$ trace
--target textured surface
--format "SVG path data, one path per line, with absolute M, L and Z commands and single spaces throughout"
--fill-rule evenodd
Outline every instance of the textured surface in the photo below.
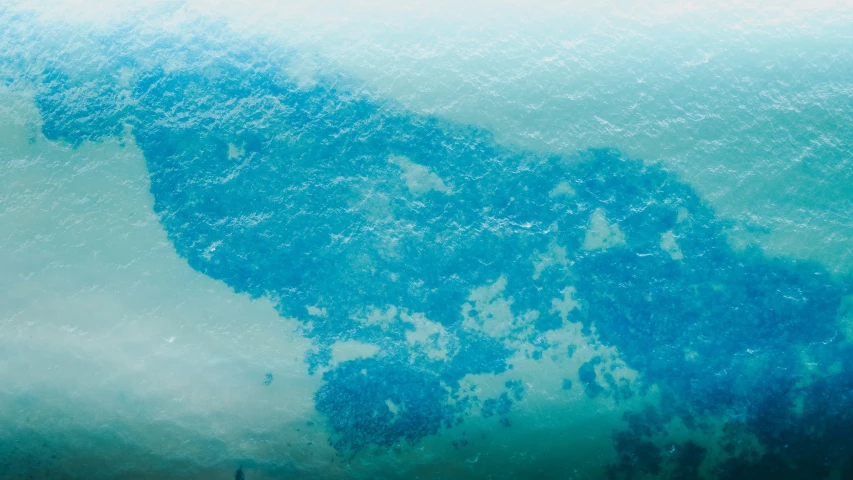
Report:
M 309 7 L 293 10 L 304 25 L 276 16 L 285 6 L 258 6 L 262 19 L 219 6 L 204 14 L 191 2 L 133 9 L 130 4 L 91 14 L 64 3 L 41 9 L 0 6 L 2 91 L 0 165 L 1 286 L 0 367 L 8 380 L 0 387 L 6 471 L 17 478 L 482 478 L 853 478 L 853 366 L 851 168 L 852 54 L 846 41 L 849 12 L 842 7 L 756 12 L 718 8 L 643 20 L 642 9 L 583 11 L 593 28 L 546 3 L 538 14 L 501 4 L 477 33 L 465 9 L 438 21 L 427 7 L 349 10 L 327 17 Z M 539 27 L 509 28 L 504 17 L 516 14 Z

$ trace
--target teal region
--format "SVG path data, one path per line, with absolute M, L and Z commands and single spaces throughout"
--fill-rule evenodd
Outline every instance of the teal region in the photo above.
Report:
M 292 83 L 264 53 L 205 43 L 183 45 L 165 37 L 131 56 L 115 38 L 102 40 L 104 63 L 82 76 L 54 64 L 33 78 L 40 85 L 37 100 L 46 137 L 75 145 L 116 135 L 128 128 L 145 155 L 157 214 L 177 252 L 196 270 L 228 284 L 235 292 L 274 299 L 281 316 L 301 318 L 316 350 L 307 359 L 309 372 L 321 372 L 324 383 L 315 396 L 317 410 L 329 419 L 333 446 L 343 454 L 402 441 L 413 443 L 462 422 L 473 409 L 511 430 L 510 411 L 525 393 L 522 386 L 508 383 L 502 396 L 482 399 L 459 389 L 461 378 L 471 374 L 498 374 L 512 368 L 509 335 L 535 346 L 534 358 L 548 347 L 547 332 L 578 321 L 642 375 L 636 385 L 622 385 L 605 373 L 600 384 L 597 357 L 580 367 L 579 378 L 586 395 L 628 399 L 657 384 L 665 396 L 662 409 L 626 414 L 626 430 L 613 433 L 620 462 L 608 468 L 611 479 L 659 473 L 664 462 L 675 462 L 674 478 L 696 478 L 705 450 L 693 443 L 680 445 L 667 457 L 649 440 L 673 416 L 695 429 L 697 415 L 746 409 L 744 425 L 765 447 L 761 457 L 734 457 L 716 467 L 720 478 L 819 478 L 839 469 L 853 479 L 853 445 L 846 434 L 853 429 L 853 353 L 836 323 L 851 285 L 815 264 L 768 258 L 755 248 L 735 252 L 726 240 L 724 223 L 691 188 L 661 166 L 626 157 L 616 149 L 591 149 L 572 156 L 549 155 L 498 145 L 488 131 L 406 111 L 342 75 L 327 75 L 310 88 Z M 470 326 L 484 323 L 478 311 L 464 308 L 472 289 L 502 282 L 514 317 L 532 318 L 534 328 L 496 336 Z M 819 359 L 840 360 L 840 369 L 805 387 L 800 385 L 796 367 L 802 350 Z M 342 341 L 358 341 L 378 346 L 377 356 L 330 365 L 332 344 Z M 403 317 L 418 312 L 448 332 L 415 346 L 405 340 L 414 327 Z M 110 73 L 125 66 L 138 70 L 130 85 L 119 85 Z M 536 264 L 536 254 L 556 250 L 562 255 L 558 264 Z M 162 56 L 195 58 L 166 69 Z M 555 307 L 554 299 L 572 300 L 578 307 L 565 311 Z M 448 352 L 442 359 L 428 353 L 430 341 Z M 365 321 L 375 310 L 390 312 L 382 322 Z M 794 413 L 795 399 L 802 398 L 802 413 Z

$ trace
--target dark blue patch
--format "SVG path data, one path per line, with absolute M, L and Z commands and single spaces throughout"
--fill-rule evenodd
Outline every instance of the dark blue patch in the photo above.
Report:
M 455 346 L 458 350 L 454 357 L 445 364 L 439 364 L 442 379 L 449 385 L 456 385 L 466 374 L 496 374 L 504 372 L 507 368 L 506 360 L 512 352 L 500 342 L 492 338 L 461 329 L 456 331 Z
M 794 381 L 782 384 L 761 398 L 760 402 L 749 406 L 747 420 L 742 424 L 757 436 L 764 449 L 761 455 L 744 455 L 732 457 L 719 466 L 719 477 L 728 480 L 749 478 L 754 480 L 809 478 L 826 478 L 835 470 L 841 471 L 841 478 L 850 478 L 853 473 L 853 444 L 850 440 L 850 433 L 853 429 L 853 374 L 849 367 L 853 361 L 853 350 L 844 345 L 834 358 L 846 367 L 841 372 L 828 374 L 805 387 L 798 387 Z M 802 411 L 798 413 L 794 406 L 794 400 L 797 396 L 802 400 Z
M 586 305 L 584 325 L 595 325 L 603 343 L 617 346 L 624 361 L 643 372 L 646 381 L 662 383 L 701 410 L 724 408 L 735 399 L 763 395 L 768 386 L 791 374 L 800 345 L 828 341 L 835 337 L 834 316 L 845 289 L 815 265 L 766 259 L 754 250 L 739 255 L 730 250 L 722 233 L 724 227 L 687 187 L 671 180 L 663 171 L 634 162 L 616 161 L 607 152 L 593 151 L 587 157 L 591 167 L 575 188 L 579 197 L 588 197 L 606 211 L 607 218 L 620 224 L 629 243 L 626 247 L 579 254 L 573 267 L 583 280 L 577 283 L 577 295 Z M 685 259 L 679 263 L 658 247 L 661 232 L 671 230 L 676 234 Z M 754 382 L 738 383 L 736 373 L 756 367 L 750 351 L 767 358 Z M 678 205 L 691 213 L 689 221 L 676 223 Z M 609 197 L 619 201 L 602 202 Z
M 683 444 L 674 445 L 671 462 L 675 465 L 669 476 L 669 480 L 700 480 L 701 478 L 699 471 L 701 465 L 705 458 L 708 450 L 692 441 L 688 441 Z
M 581 366 L 578 371 L 579 378 L 584 387 L 584 391 L 589 398 L 595 398 L 604 392 L 604 388 L 597 382 L 597 374 L 595 369 L 601 362 L 601 358 L 598 355 Z
M 511 409 L 512 402 L 506 392 L 504 392 L 496 399 L 488 399 L 483 402 L 482 411 L 482 416 L 487 418 L 495 415 L 502 416 L 507 415 Z
M 608 478 L 613 480 L 633 478 L 636 473 L 655 475 L 660 473 L 663 460 L 663 456 L 660 448 L 650 441 L 642 439 L 630 432 L 621 431 L 614 433 L 614 445 L 619 460 L 617 464 L 608 466 Z
M 521 380 L 510 380 L 505 382 L 505 386 L 513 395 L 516 401 L 521 401 L 523 398 L 525 389 Z
M 671 419 L 672 417 L 647 404 L 642 410 L 636 411 L 630 411 L 623 414 L 623 420 L 627 422 L 631 433 L 641 437 L 650 437 L 666 433 L 665 426 Z
M 271 384 L 273 380 L 273 376 L 271 373 L 267 373 L 266 375 L 265 373 L 265 378 L 263 384 L 265 386 L 267 386 Z
M 341 451 L 356 451 L 370 445 L 390 446 L 403 439 L 413 443 L 424 436 L 437 433 L 443 422 L 454 416 L 451 408 L 447 406 L 447 393 L 437 376 L 428 374 L 405 365 L 384 363 L 374 359 L 361 359 L 342 363 L 337 368 L 322 375 L 325 382 L 315 396 L 317 410 L 325 416 L 336 437 L 334 447 Z M 395 406 L 390 408 L 388 402 Z

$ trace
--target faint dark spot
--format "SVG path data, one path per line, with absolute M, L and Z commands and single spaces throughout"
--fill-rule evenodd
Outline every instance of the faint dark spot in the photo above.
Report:
M 641 411 L 628 411 L 623 414 L 623 420 L 627 422 L 630 432 L 635 435 L 641 437 L 651 437 L 655 435 L 665 433 L 665 425 L 672 418 L 668 415 L 665 415 L 657 409 L 650 405 L 646 405 Z
M 688 441 L 683 444 L 673 446 L 674 452 L 671 462 L 675 464 L 669 478 L 672 480 L 697 480 L 700 478 L 699 473 L 699 468 L 705 457 L 707 452 L 706 448 L 700 446 L 692 441 Z
M 631 399 L 634 395 L 634 391 L 631 389 L 630 384 L 626 379 L 622 379 L 618 390 L 620 397 L 626 400 Z
M 482 416 L 487 418 L 496 415 L 506 415 L 510 410 L 512 403 L 505 391 L 496 399 L 488 399 L 483 402 L 482 412 Z
M 523 384 L 521 380 L 510 380 L 505 383 L 505 387 L 511 391 L 516 401 L 522 401 L 524 393 L 524 388 Z
M 601 363 L 601 358 L 597 356 L 585 363 L 580 367 L 578 373 L 580 381 L 583 383 L 586 395 L 590 398 L 595 398 L 604 392 L 604 388 L 597 382 L 597 375 L 595 369 L 596 366 Z
M 618 464 L 609 466 L 607 470 L 609 479 L 630 479 L 637 472 L 654 475 L 660 473 L 663 458 L 660 449 L 650 441 L 640 439 L 640 437 L 628 431 L 614 432 L 614 444 L 619 460 Z

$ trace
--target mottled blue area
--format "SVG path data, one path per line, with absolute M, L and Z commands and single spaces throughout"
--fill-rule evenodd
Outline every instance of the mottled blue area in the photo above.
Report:
M 605 390 L 598 382 L 597 379 L 596 367 L 601 363 L 601 358 L 597 356 L 585 363 L 579 368 L 578 373 L 579 378 L 584 387 L 585 394 L 590 398 L 595 398 L 602 394 Z
M 572 285 L 579 305 L 566 320 L 581 323 L 641 375 L 640 384 L 658 384 L 672 411 L 689 425 L 691 414 L 747 409 L 746 424 L 772 455 L 793 443 L 805 453 L 789 468 L 798 475 L 842 464 L 851 454 L 843 429 L 851 426 L 845 412 L 853 410 L 850 362 L 808 388 L 798 387 L 801 351 L 831 359 L 843 349 L 835 318 L 841 299 L 851 288 L 816 265 L 768 258 L 755 249 L 733 252 L 725 238 L 726 227 L 690 188 L 660 166 L 628 158 L 614 149 L 596 149 L 565 157 L 526 152 L 496 144 L 489 132 L 406 111 L 371 95 L 351 79 L 321 76 L 313 87 L 298 87 L 261 54 L 229 50 L 168 69 L 152 60 L 125 90 L 107 75 L 77 82 L 55 69 L 45 72 L 36 102 L 44 119 L 44 135 L 76 144 L 118 133 L 126 123 L 146 158 L 157 213 L 177 251 L 195 269 L 251 296 L 274 298 L 282 315 L 300 318 L 317 349 L 306 359 L 311 372 L 326 370 L 316 399 L 318 411 L 326 416 L 341 451 L 431 436 L 463 412 L 458 383 L 465 375 L 504 373 L 513 350 L 502 340 L 465 326 L 462 308 L 472 289 L 506 279 L 505 297 L 511 298 L 514 316 L 537 310 L 536 332 L 528 339 L 538 360 L 550 345 L 541 333 L 561 327 L 565 321 L 550 306 Z M 633 428 L 613 436 L 620 458 L 613 475 L 656 474 L 665 462 L 645 431 Z M 408 342 L 405 335 L 415 328 L 401 314 L 421 313 L 447 330 L 448 359 L 431 359 L 422 345 Z M 579 379 L 589 397 L 629 398 L 636 393 L 609 373 L 598 375 L 599 356 L 580 366 Z M 588 226 L 597 210 L 624 233 L 625 243 L 602 249 L 583 248 Z M 333 343 L 355 339 L 379 346 L 378 356 L 330 366 Z M 409 188 L 402 156 L 441 178 L 445 190 Z M 507 391 L 482 403 L 482 416 L 506 416 L 514 400 L 521 400 L 520 384 L 506 384 Z M 555 244 L 567 251 L 567 265 L 535 271 L 534 259 Z M 720 473 L 727 478 L 756 478 L 761 467 L 736 458 Z M 686 444 L 678 455 L 687 479 L 704 452 Z M 667 231 L 677 240 L 683 260 L 660 247 Z M 366 322 L 371 313 L 393 306 L 400 312 L 380 322 Z M 791 416 L 795 395 L 805 396 L 805 414 Z M 205 46 L 181 49 L 170 44 L 167 55 L 189 55 Z M 561 181 L 572 187 L 572 195 L 551 195 Z M 308 307 L 324 309 L 322 315 L 308 315 Z
M 606 470 L 609 479 L 621 479 L 643 478 L 650 473 L 657 478 L 665 478 L 669 480 L 698 480 L 704 478 L 700 473 L 700 466 L 708 450 L 692 441 L 681 443 L 674 442 L 668 439 L 663 446 L 653 441 L 656 437 L 668 438 L 668 433 L 665 426 L 673 416 L 647 405 L 637 412 L 625 412 L 624 419 L 628 425 L 628 430 L 613 432 L 614 446 L 618 459 L 617 463 L 609 465 Z
M 466 374 L 495 374 L 500 373 L 507 369 L 506 360 L 512 352 L 498 341 L 482 335 L 474 334 L 467 330 L 459 329 L 453 346 L 458 350 L 451 360 L 444 362 L 440 368 L 442 378 L 448 385 L 456 385 Z M 516 389 L 516 385 L 507 386 L 507 388 Z
M 488 399 L 483 402 L 482 415 L 487 418 L 496 415 L 502 416 L 509 413 L 512 402 L 507 394 L 505 392 L 495 399 Z
M 613 480 L 634 478 L 636 473 L 647 474 L 657 476 L 661 473 L 662 464 L 664 459 L 660 448 L 652 442 L 626 431 L 622 431 L 614 433 L 614 446 L 619 458 L 618 464 L 611 466 L 608 471 L 608 478 Z
M 306 362 L 308 366 L 308 372 L 312 375 L 316 372 L 318 368 L 329 363 L 332 358 L 332 351 L 330 345 L 322 345 L 315 351 L 308 352 L 306 356 Z
M 510 380 L 505 383 L 505 387 L 512 393 L 515 400 L 520 402 L 524 397 L 524 388 L 523 384 L 521 380 Z
M 673 446 L 671 452 L 671 456 L 674 467 L 669 476 L 670 480 L 697 480 L 701 478 L 700 473 L 700 466 L 707 454 L 707 449 L 699 445 L 692 441 L 688 441 L 683 444 Z
M 427 435 L 435 434 L 443 424 L 452 418 L 452 408 L 446 403 L 447 393 L 437 376 L 402 364 L 391 364 L 372 359 L 344 362 L 336 369 L 324 374 L 325 383 L 316 396 L 317 410 L 328 413 L 328 422 L 340 438 L 334 443 L 337 449 L 345 451 L 356 451 L 370 445 L 389 446 L 402 439 L 413 442 Z
M 577 349 L 577 346 L 574 344 L 570 344 L 567 348 L 567 354 L 568 358 L 572 358 Z
M 112 83 L 99 84 L 95 86 L 74 82 L 65 74 L 54 67 L 45 71 L 42 80 L 42 87 L 35 99 L 36 104 L 40 111 L 49 113 L 43 116 L 42 132 L 48 138 L 65 140 L 77 147 L 85 141 L 93 141 L 120 134 L 123 128 L 122 119 L 129 114 L 125 107 L 128 100 L 129 92 L 124 92 Z
M 825 478 L 835 470 L 840 470 L 842 479 L 853 478 L 853 443 L 849 432 L 853 432 L 853 373 L 848 366 L 853 365 L 853 349 L 846 347 L 833 359 L 844 365 L 843 371 L 836 373 L 826 373 L 808 386 L 800 386 L 792 379 L 778 384 L 755 405 L 750 405 L 747 424 L 751 432 L 755 433 L 765 450 L 760 456 L 742 456 L 730 459 L 720 466 L 720 479 L 776 479 Z M 797 399 L 801 401 L 801 409 L 794 407 Z

